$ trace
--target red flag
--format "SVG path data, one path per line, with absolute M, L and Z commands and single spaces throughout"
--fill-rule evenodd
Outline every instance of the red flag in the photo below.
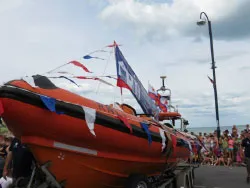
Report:
M 75 65 L 76 66 L 80 67 L 85 71 L 91 73 L 93 73 L 86 68 L 88 67 L 86 67 L 81 63 L 77 61 L 73 60 L 75 61 L 68 62 Z
M 105 46 L 107 47 L 111 47 L 122 46 L 118 44 L 117 44 L 115 40 L 114 43 L 110 45 Z
M 132 90 L 122 79 L 118 78 L 117 81 L 117 86 L 120 87 L 126 88 L 130 90 L 131 91 Z
M 212 84 L 214 84 L 214 80 L 212 80 L 208 75 L 208 78 Z
M 0 101 L 0 117 L 4 112 L 4 110 L 3 105 L 1 99 Z
M 131 134 L 133 132 L 132 129 L 132 128 L 127 119 L 127 118 L 124 117 L 120 115 L 118 115 L 118 117 L 126 126 L 127 127 L 129 128 Z
M 89 79 L 87 77 L 83 76 L 76 76 L 73 78 L 84 79 Z

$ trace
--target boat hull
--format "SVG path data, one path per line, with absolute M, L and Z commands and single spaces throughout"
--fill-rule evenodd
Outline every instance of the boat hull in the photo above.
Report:
M 123 187 L 127 177 L 132 174 L 137 173 L 149 176 L 160 174 L 166 168 L 166 164 L 171 165 L 175 165 L 180 160 L 187 160 L 190 155 L 190 150 L 182 145 L 172 147 L 172 141 L 167 138 L 166 143 L 167 147 L 163 153 L 162 150 L 163 143 L 158 126 L 149 126 L 149 130 L 152 137 L 152 142 L 149 142 L 148 135 L 139 124 L 144 120 L 127 114 L 120 114 L 127 118 L 132 127 L 133 133 L 115 116 L 114 109 L 107 111 L 99 111 L 100 105 L 89 100 L 78 98 L 71 94 L 63 90 L 50 91 L 38 89 L 39 93 L 35 93 L 28 90 L 23 90 L 20 86 L 25 86 L 24 82 L 20 82 L 18 88 L 5 88 L 0 91 L 0 96 L 4 109 L 3 117 L 8 127 L 16 137 L 21 138 L 23 142 L 29 145 L 37 161 L 41 164 L 51 161 L 52 165 L 49 169 L 54 175 L 59 182 L 66 179 L 66 184 L 65 188 L 86 187 Z M 63 114 L 59 114 L 52 112 L 45 108 L 39 97 L 40 94 L 47 95 L 56 98 L 61 95 L 68 99 L 73 98 L 71 102 L 85 104 L 89 107 L 97 109 L 97 114 L 94 129 L 96 137 L 91 133 L 85 120 L 84 114 L 78 112 L 81 107 L 71 104 L 67 108 L 63 108 L 66 104 L 57 105 L 59 109 L 65 110 Z M 52 96 L 55 92 L 59 96 Z

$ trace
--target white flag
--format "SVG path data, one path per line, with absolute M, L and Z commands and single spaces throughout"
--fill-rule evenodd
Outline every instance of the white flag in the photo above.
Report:
M 85 119 L 88 127 L 91 133 L 95 136 L 96 136 L 95 132 L 94 131 L 94 125 L 96 117 L 96 111 L 95 109 L 83 106 L 82 107 L 85 113 Z
M 164 130 L 160 128 L 159 127 L 159 131 L 162 139 L 162 151 L 165 149 L 166 145 L 166 138 L 164 132 Z

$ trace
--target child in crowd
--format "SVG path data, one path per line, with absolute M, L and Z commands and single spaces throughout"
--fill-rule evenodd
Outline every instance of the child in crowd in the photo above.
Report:
M 225 167 L 226 165 L 224 157 L 223 152 L 219 150 L 217 153 L 217 159 L 215 163 L 214 162 L 214 166 L 221 165 L 222 163 Z
M 203 159 L 202 163 L 200 164 L 205 165 L 207 164 L 212 165 L 212 159 L 209 151 L 205 151 L 202 155 Z

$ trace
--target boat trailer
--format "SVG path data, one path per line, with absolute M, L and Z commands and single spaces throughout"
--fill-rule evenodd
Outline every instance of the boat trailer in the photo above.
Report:
M 129 177 L 128 180 L 129 185 L 125 185 L 125 188 L 193 188 L 194 184 L 194 169 L 199 167 L 198 165 L 194 165 L 186 163 L 181 163 L 173 170 L 169 169 L 165 171 L 161 175 L 149 177 L 143 179 L 145 176 L 138 174 L 135 176 Z M 32 173 L 27 185 L 21 185 L 25 183 L 23 183 L 23 178 L 16 181 L 15 185 L 12 186 L 12 188 L 64 188 L 66 185 L 66 180 L 59 182 L 57 181 L 55 176 L 47 169 L 53 164 L 49 161 L 43 165 L 34 167 Z

